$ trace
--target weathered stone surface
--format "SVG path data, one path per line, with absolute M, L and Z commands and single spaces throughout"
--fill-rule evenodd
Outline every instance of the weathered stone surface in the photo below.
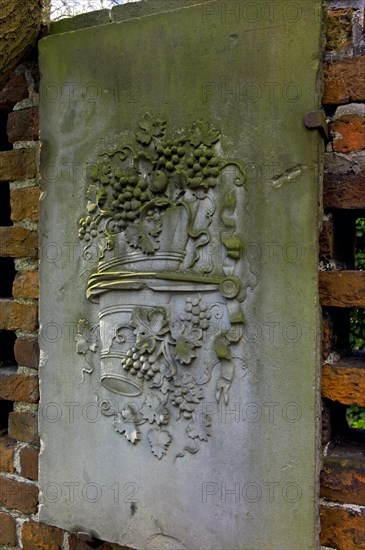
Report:
M 38 107 L 30 107 L 32 108 L 23 109 L 12 112 L 8 116 L 7 131 L 9 143 L 13 143 L 17 141 L 29 141 L 38 139 L 39 125 Z
M 6 513 L 0 512 L 0 544 L 6 546 L 4 545 L 15 546 L 16 544 L 16 524 L 15 520 L 11 515 Z
M 33 149 L 19 149 L 15 150 L 0 152 L 0 182 L 23 180 L 29 178 L 34 178 L 36 174 L 36 151 Z
M 323 188 L 324 193 L 323 197 L 324 207 L 330 208 L 353 209 L 365 209 L 365 168 L 358 171 L 340 172 L 329 172 L 324 174 Z
M 337 271 L 321 271 L 319 274 L 319 283 L 320 299 L 322 306 L 337 307 L 352 307 L 365 308 L 365 272 L 361 271 L 345 270 Z
M 361 56 L 347 59 L 331 63 L 324 64 L 324 92 L 322 100 L 322 104 L 343 104 L 358 101 L 365 101 L 365 85 L 363 77 L 365 69 L 365 56 Z
M 24 442 L 32 444 L 39 444 L 38 429 L 38 417 L 36 413 L 34 413 L 23 411 L 16 411 L 9 414 L 9 436 L 14 439 Z
M 0 227 L 0 256 L 9 256 L 17 258 L 20 257 L 27 257 L 36 258 L 38 253 L 38 236 L 36 231 L 32 231 L 18 226 L 12 226 L 8 227 Z
M 63 532 L 59 529 L 40 523 L 31 521 L 27 522 L 24 522 L 22 526 L 22 544 L 24 550 L 60 550 L 63 546 L 63 540 L 64 536 Z
M 15 358 L 18 365 L 33 368 L 35 369 L 38 368 L 39 358 L 39 346 L 37 338 L 17 338 L 15 342 L 14 349 Z
M 16 373 L 16 368 L 7 367 L 0 369 L 0 399 L 31 403 L 37 402 L 39 397 L 38 390 L 38 378 L 35 376 L 28 376 Z
M 38 215 L 40 191 L 38 187 L 24 187 L 26 188 L 12 189 L 10 193 L 11 207 L 11 217 L 12 221 L 18 221 L 26 219 L 30 219 L 33 221 L 38 221 Z
M 320 481 L 321 487 L 320 496 L 332 502 L 340 502 L 365 506 L 365 456 L 362 448 L 348 445 L 332 449 L 324 458 Z
M 36 485 L 24 482 L 21 482 L 15 479 L 10 479 L 0 474 L 0 505 L 11 510 L 14 509 L 18 510 L 26 514 L 34 513 L 37 511 L 38 495 L 38 489 Z
M 12 109 L 15 104 L 28 96 L 28 83 L 26 78 L 24 72 L 19 72 L 21 73 L 12 74 L 9 80 L 0 92 L 0 109 Z
M 365 519 L 361 512 L 339 506 L 321 506 L 320 510 L 321 526 L 321 532 L 320 539 L 322 544 L 327 547 L 343 550 L 357 550 L 363 546 L 365 542 Z
M 333 146 L 335 151 L 341 153 L 347 153 L 360 150 L 365 148 L 365 117 L 363 116 L 353 114 L 349 114 L 340 117 L 329 126 L 334 136 Z
M 0 438 L 0 470 L 12 473 L 14 472 L 14 466 L 13 461 L 14 457 L 14 453 L 16 442 L 12 439 L 6 436 L 2 435 Z
M 338 9 L 330 11 L 329 10 L 327 22 L 327 30 L 326 51 L 338 51 L 351 45 L 352 41 L 352 26 L 353 10 L 349 8 L 347 9 Z
M 289 24 L 283 0 L 273 21 L 266 5 L 255 4 L 258 15 L 254 25 L 246 13 L 251 2 L 211 2 L 51 37 L 41 40 L 41 135 L 47 145 L 42 149 L 41 256 L 41 346 L 42 350 L 40 424 L 42 451 L 40 456 L 41 520 L 68 530 L 92 531 L 95 537 L 140 549 L 272 550 L 315 547 L 316 426 L 316 377 L 318 357 L 318 275 L 317 271 L 319 134 L 305 130 L 302 113 L 319 108 L 319 98 L 313 95 L 319 64 L 319 1 L 306 1 L 302 19 Z M 64 486 L 65 478 L 75 485 L 72 503 Z M 57 493 L 47 491 L 51 480 Z M 230 15 L 222 8 L 239 10 Z
M 13 287 L 13 294 L 14 298 L 30 298 L 37 299 L 39 296 L 39 288 L 38 271 L 27 271 L 25 272 L 18 272 L 14 280 Z
M 365 407 L 365 356 L 361 357 L 345 357 L 333 364 L 324 363 L 322 373 L 322 396 L 327 398 L 344 404 Z
M 23 447 L 19 454 L 21 475 L 29 479 L 36 481 L 38 480 L 38 461 L 39 453 L 38 449 L 31 447 Z
M 38 309 L 36 305 L 30 304 L 18 303 L 11 299 L 0 299 L 0 329 L 9 330 L 16 330 L 21 329 L 27 331 L 35 331 L 38 326 Z

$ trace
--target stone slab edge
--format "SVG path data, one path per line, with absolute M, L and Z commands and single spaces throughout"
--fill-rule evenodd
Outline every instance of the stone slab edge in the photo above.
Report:
M 141 0 L 143 1 L 129 3 L 115 6 L 111 10 L 105 9 L 93 11 L 77 15 L 73 17 L 61 19 L 50 23 L 48 31 L 50 35 L 69 32 L 106 24 L 125 21 L 130 19 L 153 15 L 159 13 L 168 12 L 187 7 L 211 3 L 216 0 Z

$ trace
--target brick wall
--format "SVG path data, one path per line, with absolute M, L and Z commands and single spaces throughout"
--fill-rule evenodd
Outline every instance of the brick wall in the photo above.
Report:
M 364 9 L 362 0 L 328 1 L 327 43 L 324 65 L 325 81 L 323 103 L 330 125 L 332 140 L 327 146 L 325 165 L 323 205 L 324 209 L 323 228 L 320 240 L 320 295 L 323 308 L 323 357 L 322 380 L 323 414 L 323 469 L 321 475 L 321 542 L 324 547 L 345 550 L 365 549 L 365 434 L 349 429 L 346 419 L 346 407 L 355 404 L 365 407 L 365 355 L 354 355 L 349 346 L 349 313 L 352 308 L 365 308 L 365 272 L 354 271 L 355 217 L 365 216 L 365 148 L 364 125 L 365 86 Z M 39 446 L 37 431 L 37 368 L 38 364 L 37 319 L 38 282 L 37 275 L 37 233 L 39 192 L 38 91 L 38 73 L 35 51 L 33 57 L 28 59 L 14 71 L 0 95 L 0 430 L 0 548 L 22 548 L 26 550 L 56 549 L 85 550 L 91 546 L 72 535 L 37 522 L 37 465 Z M 105 543 L 98 547 L 103 550 L 121 549 L 120 546 Z
M 346 418 L 346 408 L 351 405 L 365 406 L 365 352 L 356 354 L 351 350 L 349 342 L 349 317 L 352 308 L 365 308 L 365 271 L 355 271 L 355 221 L 357 217 L 365 217 L 365 86 L 364 2 L 349 1 L 329 1 L 326 51 L 324 67 L 324 86 L 323 105 L 330 123 L 331 142 L 326 149 L 323 200 L 324 213 L 322 233 L 320 239 L 320 297 L 323 310 L 323 357 L 322 380 L 323 416 L 323 468 L 321 474 L 321 542 L 324 546 L 341 550 L 353 550 L 365 547 L 365 433 L 349 428 Z

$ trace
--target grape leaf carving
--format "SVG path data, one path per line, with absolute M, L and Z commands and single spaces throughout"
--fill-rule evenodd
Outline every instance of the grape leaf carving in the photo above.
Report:
M 141 409 L 141 413 L 144 419 L 151 423 L 155 422 L 159 425 L 168 423 L 170 416 L 168 410 L 162 405 L 161 401 L 158 396 L 153 394 L 149 393 L 146 398 L 144 403 Z
M 210 434 L 210 425 L 211 423 L 209 418 L 205 415 L 199 415 L 195 416 L 193 422 L 190 423 L 187 428 L 187 433 L 190 438 L 194 439 L 198 439 L 202 441 L 207 441 Z
M 168 447 L 172 441 L 172 437 L 170 433 L 166 430 L 151 429 L 148 433 L 148 439 L 150 443 L 152 452 L 158 459 L 161 459 L 163 455 L 165 455 Z
M 122 412 L 117 414 L 115 419 L 113 423 L 115 429 L 118 433 L 123 434 L 127 440 L 133 444 L 141 438 L 140 431 L 136 427 L 135 422 L 141 424 L 143 421 L 140 420 L 140 414 L 131 407 L 126 407 L 128 408 L 122 410 Z

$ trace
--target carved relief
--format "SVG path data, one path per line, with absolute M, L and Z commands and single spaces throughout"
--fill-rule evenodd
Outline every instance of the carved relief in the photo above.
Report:
M 87 214 L 80 219 L 79 237 L 85 243 L 84 254 L 92 251 L 99 263 L 87 283 L 87 298 L 99 302 L 99 324 L 97 330 L 80 321 L 75 350 L 84 356 L 86 365 L 82 372 L 94 376 L 96 355 L 99 359 L 100 382 L 103 389 L 123 398 L 117 411 L 108 398 L 97 397 L 102 415 L 112 417 L 115 430 L 133 446 L 142 440 L 148 441 L 152 454 L 159 459 L 166 455 L 173 442 L 178 425 L 184 425 L 185 441 L 175 457 L 182 457 L 186 452 L 195 453 L 211 435 L 211 421 L 204 406 L 207 396 L 227 405 L 234 376 L 235 360 L 231 348 L 240 341 L 243 321 L 242 303 L 245 297 L 245 286 L 238 276 L 238 262 L 242 260 L 243 242 L 236 230 L 237 204 L 244 204 L 245 169 L 235 160 L 221 158 L 220 132 L 206 122 L 196 121 L 188 132 L 180 130 L 168 136 L 165 121 L 145 114 L 135 135 L 122 138 L 118 146 L 100 151 L 97 161 L 88 167 Z

